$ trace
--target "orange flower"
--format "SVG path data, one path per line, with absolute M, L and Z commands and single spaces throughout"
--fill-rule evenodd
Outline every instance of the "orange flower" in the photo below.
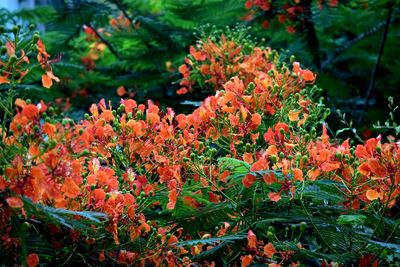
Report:
M 106 194 L 103 189 L 99 188 L 97 189 L 93 190 L 91 194 L 92 198 L 93 199 L 95 203 L 95 207 L 97 207 L 97 208 L 102 206 L 106 203 L 104 202 L 105 200 Z
M 188 93 L 188 89 L 184 87 L 181 87 L 180 89 L 175 92 L 179 95 L 187 94 Z
M 273 172 L 269 172 L 269 173 L 263 175 L 263 179 L 266 184 L 268 184 L 268 185 L 273 183 L 274 181 L 275 183 L 275 176 Z
M 244 187 L 249 188 L 250 188 L 252 184 L 256 181 L 256 177 L 255 176 L 251 174 L 247 174 L 242 180 L 242 183 Z
M 253 124 L 255 128 L 259 126 L 261 123 L 261 119 L 262 119 L 260 114 L 256 113 L 254 114 L 252 114 L 251 120 L 252 126 Z
M 66 196 L 70 198 L 76 198 L 80 193 L 80 189 L 76 184 L 74 180 L 70 177 L 67 177 L 64 182 L 63 186 L 62 186 L 61 190 L 64 194 Z
M 264 253 L 268 258 L 272 258 L 275 253 L 277 252 L 274 246 L 270 241 L 268 244 L 264 246 Z
M 252 165 L 250 170 L 252 171 L 256 171 L 267 170 L 268 168 L 268 162 L 265 158 L 261 158 L 259 159 L 255 162 Z
M 257 249 L 257 238 L 255 234 L 254 234 L 252 230 L 249 230 L 248 233 L 248 244 L 249 248 L 253 249 Z
M 246 267 L 250 265 L 252 261 L 253 260 L 252 255 L 244 255 L 246 256 L 241 256 L 241 267 Z
M 52 80 L 56 80 L 54 81 L 58 82 L 60 81 L 58 77 L 54 76 L 54 75 L 51 70 L 47 71 L 46 72 L 46 73 L 42 75 L 42 83 L 43 87 L 48 88 L 50 88 L 53 84 Z
M 374 175 L 375 177 L 380 178 L 384 178 L 387 174 L 387 173 L 384 167 L 380 164 L 378 160 L 374 159 L 368 159 L 368 166 L 371 171 Z
M 48 135 L 49 137 L 53 137 L 53 136 L 57 129 L 56 126 L 47 122 L 42 126 L 42 128 L 44 133 Z
M 302 70 L 301 72 L 301 76 L 304 80 L 304 81 L 312 83 L 315 81 L 316 77 L 317 76 L 310 71 L 311 70 L 305 69 L 307 70 Z
M 39 258 L 37 254 L 31 253 L 33 254 L 29 254 L 27 258 L 27 263 L 28 267 L 34 267 L 39 265 Z
M 253 155 L 251 153 L 247 153 L 247 152 L 243 154 L 243 161 L 245 161 L 247 163 L 251 164 L 253 161 Z
M 9 197 L 5 199 L 7 200 L 6 201 L 8 205 L 12 208 L 22 208 L 24 205 L 22 200 L 18 197 Z
M 295 168 L 293 169 L 294 179 L 298 181 L 303 181 L 304 179 L 303 180 L 303 175 L 302 170 L 298 168 Z
M 281 193 L 279 192 L 269 192 L 268 195 L 269 199 L 274 202 L 278 202 L 281 198 Z
M 299 120 L 299 117 L 300 111 L 298 111 L 290 110 L 288 116 L 290 121 L 293 121 L 291 122 Z
M 376 190 L 372 189 L 370 189 L 366 191 L 366 195 L 367 199 L 371 201 L 375 200 L 379 198 L 379 194 Z
M 202 51 L 196 51 L 194 47 L 192 46 L 190 46 L 190 53 L 196 61 L 204 61 L 207 57 L 206 53 L 205 53 Z

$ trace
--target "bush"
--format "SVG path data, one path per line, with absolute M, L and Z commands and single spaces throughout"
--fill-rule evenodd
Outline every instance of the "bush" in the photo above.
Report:
M 264 264 L 279 266 L 385 265 L 394 264 L 399 258 L 399 224 L 396 217 L 400 178 L 399 145 L 395 141 L 383 142 L 381 137 L 368 139 L 363 145 L 351 146 L 349 140 L 341 141 L 329 138 L 324 120 L 329 114 L 322 101 L 315 101 L 320 89 L 313 85 L 316 75 L 304 68 L 292 57 L 283 55 L 272 49 L 260 47 L 240 35 L 239 31 L 214 32 L 190 49 L 190 54 L 180 68 L 183 77 L 179 91 L 194 90 L 216 90 L 215 94 L 208 97 L 190 114 L 177 114 L 170 108 L 162 110 L 150 100 L 146 104 L 138 104 L 132 99 L 122 99 L 117 109 L 104 100 L 92 105 L 82 121 L 69 119 L 44 103 L 32 104 L 29 100 L 15 99 L 16 113 L 1 129 L 1 143 L 0 194 L 2 263 L 6 265 L 25 264 L 29 266 L 83 263 L 93 265 L 108 265 L 187 266 L 194 264 L 214 266 Z

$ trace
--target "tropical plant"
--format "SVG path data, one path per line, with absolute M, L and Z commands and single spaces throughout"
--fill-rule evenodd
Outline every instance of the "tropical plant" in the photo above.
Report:
M 134 99 L 124 98 L 117 109 L 103 99 L 97 104 L 92 104 L 83 120 L 75 121 L 62 115 L 55 108 L 44 103 L 36 104 L 20 99 L 15 99 L 16 113 L 1 129 L 0 201 L 3 264 L 58 265 L 81 263 L 89 265 L 152 265 L 187 266 L 193 264 L 207 266 L 265 264 L 269 266 L 390 265 L 400 260 L 398 209 L 400 174 L 400 145 L 393 140 L 384 143 L 382 137 L 372 138 L 354 147 L 348 141 L 329 138 L 325 120 L 329 113 L 322 100 L 317 101 L 320 89 L 314 85 L 316 75 L 293 58 L 253 43 L 241 28 L 223 31 L 212 30 L 193 47 L 179 71 L 184 75 L 181 85 L 187 90 L 217 90 L 189 114 L 177 114 L 170 108 L 163 109 L 150 100 L 145 104 L 138 104 Z

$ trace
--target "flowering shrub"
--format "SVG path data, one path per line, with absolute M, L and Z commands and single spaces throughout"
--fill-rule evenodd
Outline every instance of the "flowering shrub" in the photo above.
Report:
M 355 264 L 376 266 L 398 260 L 399 223 L 393 218 L 400 191 L 400 147 L 396 142 L 383 143 L 380 137 L 367 140 L 365 144 L 352 147 L 349 140 L 342 142 L 330 139 L 323 121 L 328 114 L 322 102 L 313 100 L 319 89 L 313 85 L 316 76 L 297 62 L 284 62 L 276 51 L 255 46 L 242 47 L 240 41 L 225 34 L 214 39 L 210 38 L 191 48 L 185 64 L 179 68 L 183 76 L 181 92 L 206 84 L 217 91 L 190 114 L 177 114 L 171 109 L 162 110 L 150 100 L 145 104 L 138 104 L 134 99 L 122 99 L 119 107 L 115 109 L 104 100 L 92 105 L 82 121 L 77 122 L 61 117 L 43 102 L 36 105 L 21 99 L 15 101 L 16 113 L 8 127 L 1 129 L 0 209 L 1 213 L 1 245 L 8 262 L 31 266 L 80 262 L 96 265 L 190 266 L 196 264 L 207 266 L 266 264 L 270 266 L 326 266 Z M 320 137 L 315 129 L 323 129 Z
M 279 57 L 279 54 L 269 48 L 263 49 L 246 37 L 246 29 L 242 28 L 235 28 L 227 33 L 228 35 L 223 34 L 218 36 L 219 31 L 217 30 L 207 34 L 203 32 L 200 40 L 197 45 L 190 47 L 190 55 L 185 59 L 186 63 L 179 67 L 179 71 L 183 77 L 180 83 L 182 87 L 176 93 L 183 94 L 193 90 L 193 84 L 197 84 L 203 87 L 211 86 L 214 89 L 219 89 L 232 78 L 236 76 L 245 78 L 243 82 L 246 88 L 250 82 L 266 78 L 261 77 L 256 80 L 256 76 L 262 76 L 261 74 L 272 76 L 276 71 L 275 64 Z M 301 70 L 299 63 L 295 62 L 292 74 L 288 70 L 283 72 L 283 77 L 280 73 L 276 79 L 277 84 L 265 84 L 270 86 L 279 85 L 286 79 L 289 86 L 296 87 L 298 83 L 313 83 L 315 79 L 315 75 L 309 70 Z M 289 89 L 283 93 L 288 94 L 294 92 Z M 301 76 L 299 80 L 297 76 Z
M 55 76 L 52 71 L 50 56 L 46 51 L 45 46 L 40 38 L 38 32 L 31 34 L 35 26 L 31 24 L 29 31 L 25 32 L 21 32 L 21 26 L 14 25 L 11 29 L 4 29 L 4 25 L 0 30 L 1 38 L 1 44 L 5 44 L 1 48 L 1 59 L 0 64 L 2 73 L 0 77 L 0 84 L 10 84 L 14 87 L 16 83 L 21 83 L 23 78 L 29 73 L 31 69 L 35 67 L 31 62 L 32 57 L 36 57 L 38 65 L 40 65 L 42 70 L 42 86 L 49 89 L 52 85 L 52 80 L 59 81 L 59 78 Z M 4 33 L 5 30 L 9 31 L 10 33 Z M 26 38 L 29 33 L 31 38 Z
M 276 21 L 285 26 L 288 33 L 292 34 L 296 33 L 299 29 L 303 30 L 306 28 L 307 20 L 310 20 L 311 8 L 312 3 L 315 2 L 317 7 L 321 10 L 324 8 L 334 8 L 338 6 L 339 2 L 338 0 L 322 0 L 314 1 L 308 0 L 286 1 L 255 0 L 247 0 L 245 3 L 245 7 L 248 11 L 244 18 L 246 20 L 261 19 L 261 24 L 263 28 L 268 28 L 271 22 Z M 356 5 L 360 3 L 354 3 L 352 4 Z

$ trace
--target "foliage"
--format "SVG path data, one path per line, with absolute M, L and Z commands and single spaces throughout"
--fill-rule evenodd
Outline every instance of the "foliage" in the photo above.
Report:
M 134 99 L 124 98 L 116 110 L 104 100 L 92 105 L 83 120 L 75 121 L 61 114 L 52 106 L 20 99 L 15 99 L 16 114 L 1 129 L 0 203 L 2 264 L 55 265 L 82 263 L 89 265 L 106 265 L 231 266 L 258 264 L 273 266 L 391 265 L 400 259 L 398 210 L 400 174 L 400 149 L 395 140 L 383 141 L 382 137 L 372 138 L 357 146 L 329 137 L 325 123 L 329 111 L 318 97 L 321 90 L 314 84 L 316 75 L 289 56 L 251 42 L 242 29 L 228 29 L 223 32 L 211 28 L 189 52 L 184 64 L 179 69 L 183 76 L 179 90 L 217 90 L 190 114 L 176 113 L 170 108 L 163 109 L 150 100 L 140 105 Z
M 203 1 L 181 0 L 145 1 L 127 0 L 77 1 L 65 1 L 58 11 L 45 6 L 31 12 L 21 11 L 12 14 L 2 10 L 2 20 L 5 25 L 11 20 L 16 24 L 26 25 L 26 20 L 43 24 L 46 30 L 44 40 L 51 55 L 62 54 L 62 60 L 53 65 L 62 82 L 57 84 L 57 90 L 47 92 L 33 86 L 23 87 L 17 91 L 18 96 L 28 96 L 35 101 L 43 100 L 58 103 L 67 102 L 60 108 L 76 119 L 81 119 L 87 106 L 104 98 L 117 102 L 120 97 L 133 97 L 143 104 L 149 97 L 164 107 L 172 105 L 177 111 L 192 112 L 190 105 L 202 100 L 205 96 L 197 91 L 193 94 L 177 95 L 174 84 L 180 78 L 179 67 L 186 52 L 195 41 L 198 25 L 232 26 L 236 23 L 253 27 L 246 33 L 263 41 L 261 45 L 290 50 L 300 61 L 318 74 L 318 82 L 324 90 L 324 96 L 334 114 L 338 109 L 354 122 L 351 128 L 363 133 L 357 133 L 364 141 L 377 131 L 369 128 L 377 119 L 384 120 L 385 114 L 380 108 L 390 95 L 399 100 L 398 89 L 399 65 L 397 44 L 399 23 L 398 14 L 399 1 L 320 0 L 316 1 L 306 0 L 293 1 L 281 0 L 274 1 L 266 0 L 230 1 L 214 0 Z M 340 128 L 340 117 L 333 115 L 328 121 L 332 128 Z M 353 132 L 343 131 L 341 137 L 351 136 Z M 207 34 L 200 36 L 201 41 L 207 40 Z
M 397 79 L 400 62 L 395 58 L 399 48 L 393 46 L 398 35 L 398 13 L 399 1 L 310 1 L 306 0 L 296 1 L 247 0 L 245 5 L 248 10 L 246 18 L 252 26 L 258 25 L 258 30 L 252 30 L 256 36 L 265 37 L 269 46 L 286 48 L 296 55 L 305 65 L 310 67 L 318 73 L 318 83 L 326 90 L 324 97 L 328 98 L 332 112 L 339 109 L 354 120 L 354 129 L 363 130 L 363 139 L 370 138 L 375 129 L 367 127 L 372 124 L 378 119 L 383 120 L 386 114 L 380 107 L 386 104 L 387 97 L 392 96 L 398 100 L 397 88 L 399 83 Z M 335 128 L 339 128 L 343 125 L 337 124 L 338 116 L 334 116 L 329 122 Z

